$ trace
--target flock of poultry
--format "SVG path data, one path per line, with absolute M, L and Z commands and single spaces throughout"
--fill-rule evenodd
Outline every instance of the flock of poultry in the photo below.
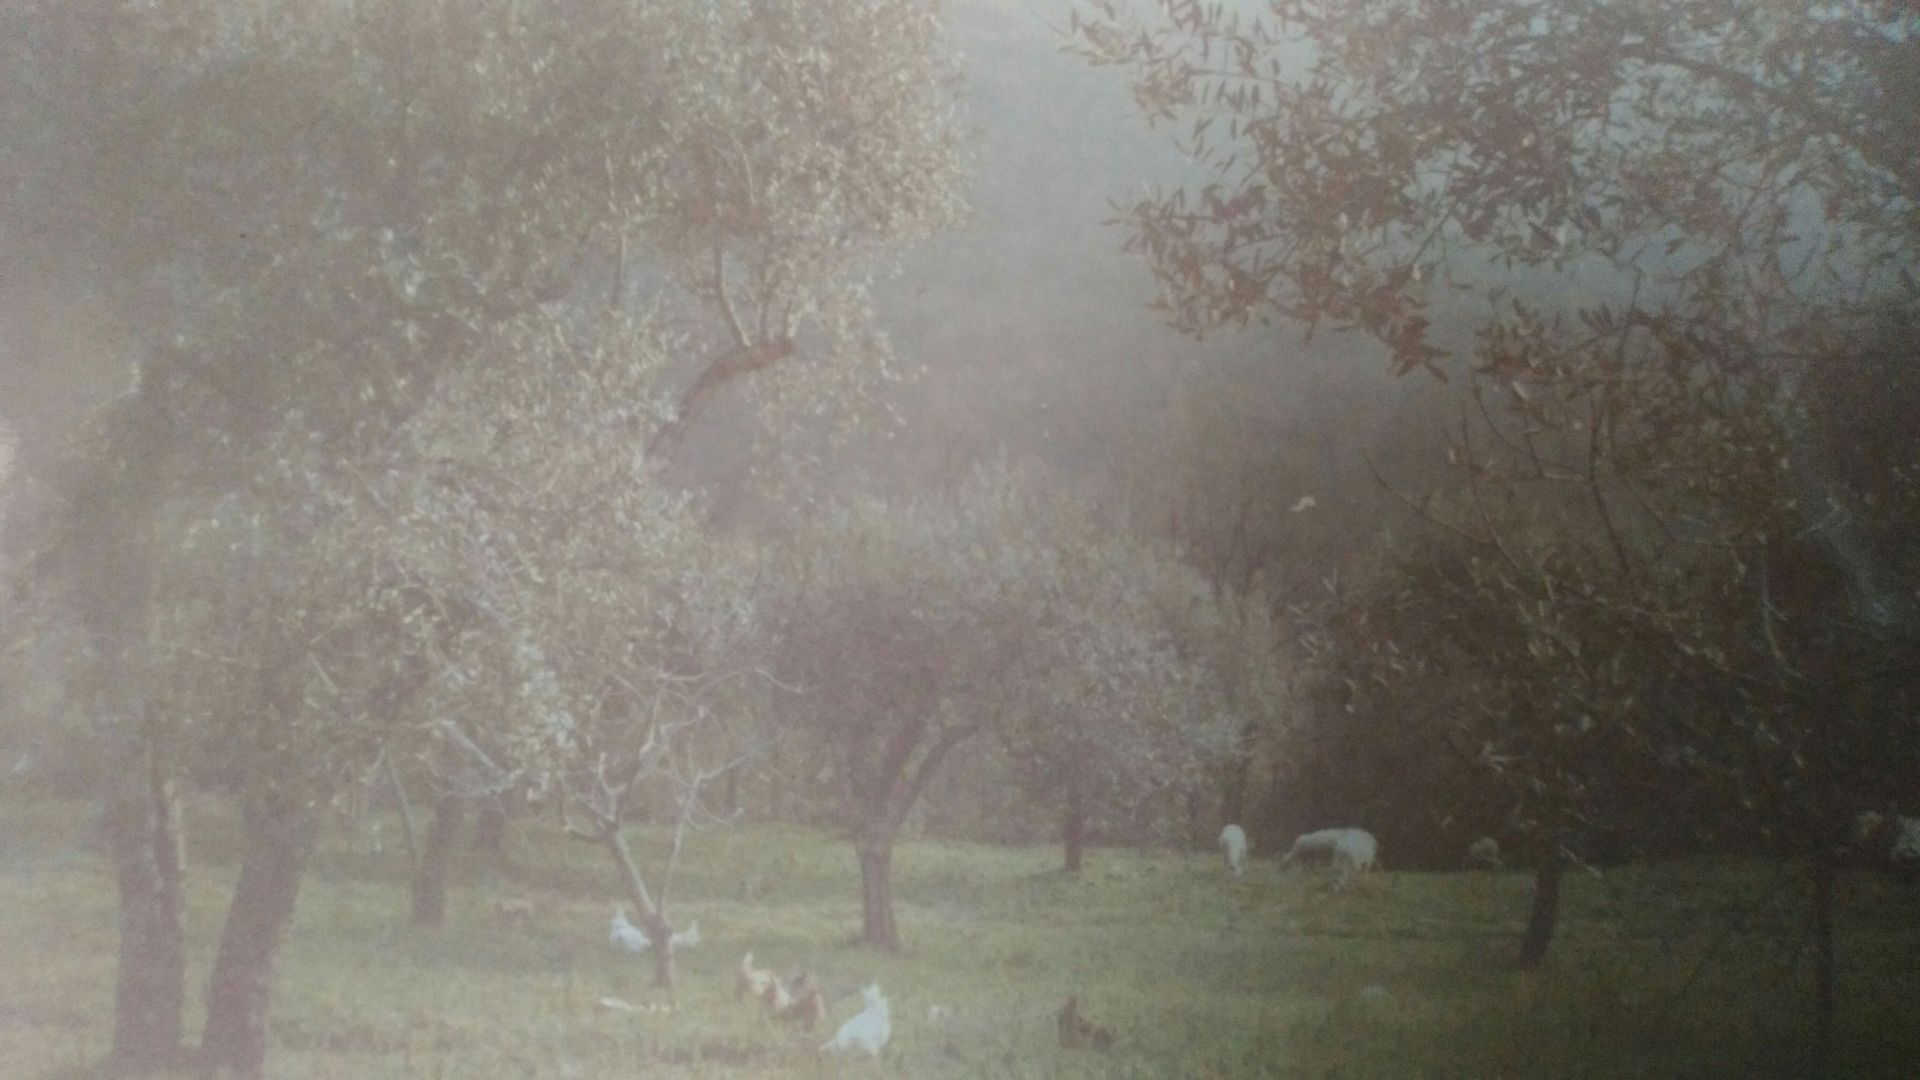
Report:
M 735 974 L 735 1000 L 756 1002 L 771 1018 L 812 1032 L 828 1017 L 827 994 L 817 979 L 804 969 L 782 980 L 773 970 L 755 967 L 751 951 L 742 956 Z M 860 1050 L 877 1058 L 892 1037 L 891 1005 L 877 983 L 871 983 L 862 988 L 863 1008 L 841 1025 L 834 1036 L 817 1047 L 822 1052 Z M 1060 1043 L 1063 1047 L 1105 1049 L 1114 1043 L 1113 1032 L 1080 1014 L 1076 997 L 1070 997 L 1056 1015 Z M 645 931 L 628 921 L 624 909 L 616 908 L 610 924 L 609 944 L 633 954 L 649 951 L 653 944 Z M 677 950 L 701 943 L 697 921 L 670 936 L 671 948 Z M 652 1011 L 613 997 L 601 1000 L 604 1007 L 632 1012 Z M 929 1021 L 941 1020 L 951 1011 L 936 1004 L 929 1009 Z

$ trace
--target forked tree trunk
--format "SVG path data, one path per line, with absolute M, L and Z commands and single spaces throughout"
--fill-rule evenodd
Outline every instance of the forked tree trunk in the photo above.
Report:
M 1815 978 L 1814 1050 L 1814 1076 L 1825 1078 L 1833 1075 L 1834 1032 L 1836 1008 L 1836 960 L 1833 928 L 1836 876 L 1834 861 L 1829 851 L 1815 852 L 1812 868 L 1812 926 Z
M 1532 907 L 1520 950 L 1519 965 L 1524 971 L 1536 969 L 1547 953 L 1555 932 L 1560 903 L 1560 888 L 1566 865 L 1566 856 L 1560 843 L 1556 839 L 1537 865 Z
M 135 767 L 135 782 L 116 784 L 106 807 L 106 829 L 118 887 L 120 934 L 112 1058 L 115 1066 L 134 1072 L 167 1067 L 182 1058 L 185 963 L 181 851 L 178 830 L 177 804 L 170 784 L 148 752 Z
M 671 939 L 672 931 L 658 905 L 647 888 L 620 829 L 616 826 L 604 839 L 622 877 L 622 884 L 629 903 L 640 916 L 639 927 L 647 936 L 655 960 L 654 987 L 671 991 L 675 985 L 675 966 Z
M 444 921 L 448 880 L 455 839 L 462 812 L 461 799 L 448 793 L 437 800 L 433 817 L 426 836 L 424 847 L 412 878 L 412 905 L 411 920 L 415 926 L 440 927 Z
M 899 950 L 900 944 L 891 898 L 890 874 L 892 838 L 890 834 L 875 832 L 862 837 L 856 844 L 862 874 L 863 942 L 873 948 L 890 951 Z
M 1070 874 L 1078 873 L 1082 866 L 1085 837 L 1085 813 L 1084 796 L 1079 778 L 1070 768 L 1065 775 L 1062 832 L 1065 871 Z
M 267 1024 L 274 959 L 284 933 L 292 917 L 301 879 L 311 852 L 318 818 L 304 807 L 283 801 L 249 807 L 245 817 L 243 865 L 222 934 L 207 994 L 207 1019 L 201 1044 L 202 1065 L 210 1072 L 226 1070 L 241 1080 L 259 1080 L 264 1074 L 267 1040 Z
M 473 844 L 476 850 L 497 854 L 502 848 L 509 817 L 503 797 L 491 797 L 484 802 L 476 823 Z

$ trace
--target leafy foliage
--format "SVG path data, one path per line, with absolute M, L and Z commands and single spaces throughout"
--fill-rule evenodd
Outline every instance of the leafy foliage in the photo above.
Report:
M 1335 4 L 1282 0 L 1260 17 L 1188 1 L 1139 17 L 1099 3 L 1075 19 L 1076 46 L 1092 61 L 1124 67 L 1143 109 L 1213 169 L 1208 184 L 1153 193 L 1125 209 L 1132 245 L 1156 267 L 1170 320 L 1190 331 L 1266 318 L 1361 330 L 1387 348 L 1397 369 L 1464 374 L 1449 496 L 1415 505 L 1433 523 L 1359 605 L 1335 650 L 1373 673 L 1370 686 L 1397 702 L 1438 680 L 1461 710 L 1442 724 L 1489 736 L 1487 758 L 1517 771 L 1518 788 L 1584 817 L 1650 779 L 1665 810 L 1707 812 L 1715 827 L 1804 851 L 1839 839 L 1856 785 L 1912 775 L 1913 760 L 1882 737 L 1912 691 L 1890 664 L 1914 634 L 1908 536 L 1914 510 L 1885 498 L 1906 457 L 1821 456 L 1822 441 L 1841 421 L 1813 387 L 1905 384 L 1906 349 L 1866 344 L 1898 337 L 1914 305 L 1916 153 L 1895 103 L 1910 100 L 1915 16 L 1906 5 L 1861 3 L 1811 9 L 1694 4 Z

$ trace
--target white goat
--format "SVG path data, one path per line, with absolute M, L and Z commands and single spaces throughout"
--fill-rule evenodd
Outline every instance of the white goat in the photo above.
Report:
M 1503 865 L 1499 844 L 1492 836 L 1482 836 L 1470 844 L 1465 855 L 1464 865 L 1469 868 L 1496 869 Z
M 1283 867 L 1298 859 L 1328 858 L 1336 870 L 1336 887 L 1345 889 L 1358 873 L 1377 867 L 1378 842 L 1367 830 L 1356 828 L 1331 828 L 1308 833 L 1297 838 L 1281 861 Z
M 1247 853 L 1248 845 L 1245 833 L 1239 825 L 1230 823 L 1225 826 L 1219 835 L 1218 842 L 1224 851 L 1228 867 L 1236 877 L 1242 874 Z
M 632 953 L 646 952 L 651 946 L 651 942 L 643 931 L 629 922 L 623 908 L 615 907 L 610 926 L 609 941 L 611 945 Z
M 840 1051 L 858 1048 L 877 1058 L 889 1040 L 891 1032 L 889 1003 L 876 982 L 862 989 L 865 1007 L 841 1026 L 834 1037 L 821 1045 L 820 1051 Z
M 694 920 L 686 930 L 674 932 L 670 938 L 671 948 L 675 951 L 700 945 L 701 937 L 697 920 Z

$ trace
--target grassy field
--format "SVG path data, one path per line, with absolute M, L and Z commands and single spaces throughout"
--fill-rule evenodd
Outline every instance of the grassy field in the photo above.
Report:
M 272 1022 L 274 1076 L 518 1078 L 856 1076 L 965 1077 L 1804 1077 L 1807 985 L 1800 882 L 1768 865 L 1695 862 L 1619 870 L 1571 881 L 1563 933 L 1547 970 L 1525 977 L 1507 965 L 1531 887 L 1525 874 L 1379 874 L 1349 895 L 1332 894 L 1316 872 L 1281 872 L 1262 858 L 1237 882 L 1205 854 L 1095 850 L 1078 880 L 1060 873 L 1057 850 L 908 842 L 894 860 L 906 952 L 879 956 L 848 943 L 858 921 L 855 861 L 848 845 L 821 833 L 762 826 L 700 835 L 676 884 L 676 923 L 698 918 L 705 941 L 681 957 L 681 986 L 669 1012 L 627 1015 L 597 1006 L 603 995 L 651 1005 L 650 961 L 609 951 L 604 934 L 614 890 L 597 851 L 523 826 L 502 861 L 465 863 L 443 931 L 408 928 L 401 857 L 326 848 L 308 879 L 282 963 Z M 80 805 L 0 806 L 0 1076 L 80 1076 L 109 1038 L 115 937 L 112 875 L 86 843 L 92 815 Z M 1920 896 L 1865 875 L 1846 879 L 1843 895 L 1842 1063 L 1847 1076 L 1920 1076 Z M 876 977 L 893 1002 L 895 1038 L 880 1063 L 821 1061 L 802 1038 L 732 1000 L 731 972 L 747 948 L 763 966 L 811 968 L 834 996 L 830 1028 L 858 1009 L 856 986 Z M 191 987 L 199 995 L 233 876 L 230 824 L 201 812 L 190 874 Z M 1052 1014 L 1070 992 L 1119 1038 L 1109 1051 L 1064 1051 L 1057 1045 Z M 494 899 L 530 891 L 542 908 L 534 927 L 513 927 L 492 912 Z M 954 1015 L 929 1021 L 935 1003 Z

